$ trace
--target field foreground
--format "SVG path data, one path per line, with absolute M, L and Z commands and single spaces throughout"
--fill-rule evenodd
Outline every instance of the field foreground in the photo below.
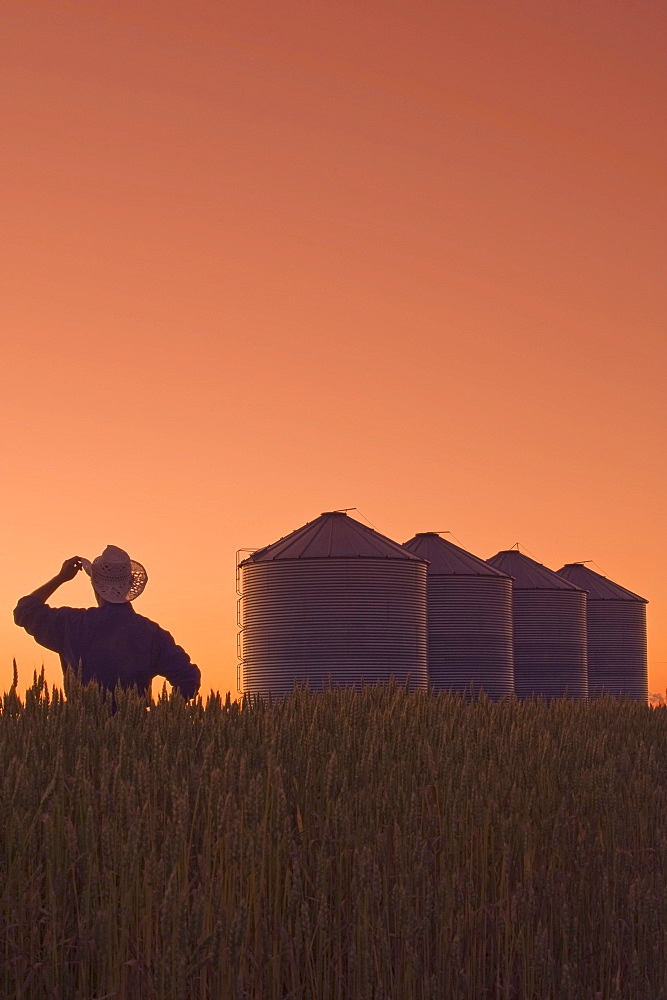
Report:
M 280 703 L 237 706 L 213 697 L 188 707 L 177 697 L 160 699 L 148 712 L 136 696 L 123 694 L 113 716 L 94 690 L 73 688 L 67 701 L 39 678 L 21 701 L 14 690 L 4 696 L 0 718 L 0 993 L 4 999 L 99 1000 L 506 1000 L 658 1000 L 667 996 L 667 709 L 615 702 L 491 702 L 408 692 L 394 686 L 310 694 L 302 690 Z

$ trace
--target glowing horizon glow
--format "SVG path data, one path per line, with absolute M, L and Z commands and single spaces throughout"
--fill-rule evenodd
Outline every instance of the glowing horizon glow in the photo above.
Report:
M 484 558 L 516 542 L 552 570 L 585 554 L 610 579 L 648 599 L 649 691 L 667 690 L 667 554 L 663 531 L 665 486 L 665 135 L 667 10 L 661 2 L 571 4 L 544 0 L 299 3 L 125 0 L 9 0 L 3 11 L 4 122 L 2 271 L 4 472 L 0 640 L 7 688 L 15 655 L 23 684 L 44 659 L 49 681 L 60 681 L 59 661 L 12 624 L 15 601 L 53 575 L 69 555 L 93 557 L 112 542 L 146 566 L 150 582 L 135 608 L 166 627 L 202 668 L 202 691 L 236 688 L 235 551 L 271 543 L 325 511 L 355 504 L 380 532 L 399 542 L 445 522 L 463 547 Z M 78 578 L 58 591 L 52 603 L 90 604 L 90 588 Z

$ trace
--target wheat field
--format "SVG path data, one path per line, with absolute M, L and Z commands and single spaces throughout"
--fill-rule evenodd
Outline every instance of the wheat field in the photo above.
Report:
M 0 994 L 4 1000 L 113 1000 L 613 1000 L 657 1000 L 667 997 L 667 709 L 602 699 L 594 702 L 490 701 L 407 691 L 394 685 L 314 694 L 302 689 L 276 704 L 225 701 L 216 695 L 189 705 L 164 693 L 149 709 L 132 693 L 118 693 L 118 710 L 112 714 L 95 688 L 48 689 L 42 675 L 21 698 L 15 685 L 3 697 L 0 718 Z

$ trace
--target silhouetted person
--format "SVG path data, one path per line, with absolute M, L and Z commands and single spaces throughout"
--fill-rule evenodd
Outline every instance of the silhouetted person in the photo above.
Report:
M 86 683 L 95 681 L 104 689 L 112 692 L 118 683 L 124 688 L 134 686 L 143 694 L 148 692 L 153 676 L 162 675 L 186 698 L 194 697 L 200 686 L 200 671 L 182 648 L 175 643 L 171 635 L 154 622 L 136 613 L 131 602 L 142 593 L 147 581 L 147 571 L 123 550 L 114 546 L 109 546 L 91 563 L 80 557 L 73 557 L 65 561 L 55 577 L 29 595 L 20 599 L 14 611 L 14 620 L 45 647 L 59 653 L 64 673 L 69 666 Z M 82 568 L 90 575 L 98 606 L 85 609 L 51 607 L 45 603 L 61 584 L 74 578 Z

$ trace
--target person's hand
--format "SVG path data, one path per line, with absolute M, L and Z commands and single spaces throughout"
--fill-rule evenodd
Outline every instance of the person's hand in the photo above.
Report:
M 58 576 L 62 582 L 72 580 L 83 567 L 81 557 L 71 557 L 64 562 Z

